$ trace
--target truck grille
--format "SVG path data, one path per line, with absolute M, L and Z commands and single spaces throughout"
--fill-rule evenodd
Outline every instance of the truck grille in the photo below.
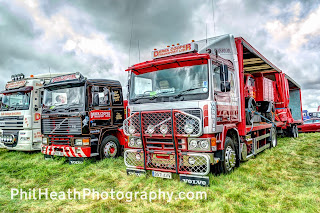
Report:
M 202 116 L 202 112 L 201 109 L 185 109 L 187 110 L 182 110 L 185 112 L 192 115 L 197 117 L 201 119 L 202 118 L 201 114 Z
M 172 136 L 172 131 L 174 131 L 175 136 L 191 136 L 196 137 L 201 135 L 202 131 L 201 110 L 194 110 L 194 114 L 196 111 L 198 116 L 179 110 L 162 110 L 164 111 L 141 112 L 137 112 L 133 114 L 128 118 L 124 122 L 124 133 L 129 136 L 130 135 L 134 135 L 138 136 L 141 134 L 140 129 L 140 116 L 141 114 L 142 131 L 142 135 L 155 136 Z M 187 125 L 192 125 L 193 129 L 192 133 L 186 132 L 185 127 Z M 173 127 L 172 124 L 171 117 L 173 117 Z
M 174 150 L 174 147 L 172 139 L 163 139 L 147 138 L 146 141 L 146 148 L 149 150 Z M 180 139 L 178 139 L 178 149 L 182 149 L 182 140 Z
M 49 144 L 54 145 L 70 145 L 70 139 L 72 138 L 64 136 L 49 135 Z
M 22 129 L 23 127 L 23 118 L 25 117 L 21 116 L 9 116 L 7 117 L 0 117 L 0 128 L 3 129 L 13 129 L 17 128 Z
M 175 160 L 175 154 L 162 154 L 148 153 L 147 156 L 147 160 L 146 164 L 147 168 L 156 169 L 163 169 L 173 171 L 175 171 L 176 167 Z
M 82 121 L 80 117 L 70 117 L 68 118 L 54 118 L 42 119 L 42 128 L 43 134 L 49 134 L 68 135 L 80 135 L 82 132 Z

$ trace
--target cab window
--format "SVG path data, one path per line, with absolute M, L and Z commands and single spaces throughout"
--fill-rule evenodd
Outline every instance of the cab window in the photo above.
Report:
M 214 69 L 213 70 L 213 79 L 214 91 L 219 92 L 223 92 L 225 91 L 221 91 L 221 87 L 220 72 L 220 67 L 218 67 L 215 65 L 213 65 Z M 234 72 L 231 70 L 229 70 L 228 75 L 228 79 L 230 83 L 230 91 L 233 92 L 234 92 L 235 86 L 235 81 Z

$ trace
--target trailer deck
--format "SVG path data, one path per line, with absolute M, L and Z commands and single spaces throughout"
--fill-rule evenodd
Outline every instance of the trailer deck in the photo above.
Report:
M 252 131 L 256 131 L 264 129 L 271 128 L 272 126 L 272 124 L 271 123 L 261 122 L 259 123 L 254 123 L 252 127 L 252 125 L 246 125 L 246 129 L 247 133 Z M 275 122 L 276 127 L 280 127 L 286 124 L 282 122 Z

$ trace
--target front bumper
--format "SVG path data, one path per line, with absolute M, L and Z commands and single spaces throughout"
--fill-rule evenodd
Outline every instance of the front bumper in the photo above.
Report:
M 67 145 L 42 145 L 41 148 L 41 152 L 46 155 L 58 156 L 73 157 L 83 157 L 81 158 L 91 157 L 91 147 L 74 147 Z
M 41 149 L 41 145 L 42 139 L 40 129 L 34 129 L 32 130 L 4 130 L 0 131 L 0 135 L 3 136 L 7 136 L 14 135 L 16 138 L 16 142 L 12 143 L 0 142 L 2 144 L 9 150 L 22 151 L 38 151 Z M 0 146 L 0 148 L 1 148 L 1 144 Z
M 0 148 L 6 148 L 6 146 L 2 143 L 0 141 Z
M 203 176 L 207 175 L 210 171 L 210 158 L 209 154 L 199 153 L 190 153 L 192 152 L 184 153 L 180 153 L 178 158 L 178 164 L 176 162 L 174 153 L 167 154 L 169 153 L 157 152 L 147 153 L 147 156 L 145 158 L 143 150 L 130 149 L 125 151 L 124 156 L 124 161 L 127 168 L 144 169 L 144 157 L 146 160 L 146 164 L 145 169 L 150 170 L 176 173 L 176 165 L 178 165 L 178 174 L 199 175 Z

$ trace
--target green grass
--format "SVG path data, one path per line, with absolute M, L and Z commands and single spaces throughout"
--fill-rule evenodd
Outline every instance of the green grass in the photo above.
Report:
M 41 153 L 8 152 L 7 150 L 0 150 L 0 210 L 6 212 L 10 211 L 65 212 L 86 212 L 90 211 L 97 212 L 174 212 L 178 211 L 193 212 L 282 212 L 320 212 L 320 133 L 300 134 L 298 139 L 288 138 L 279 138 L 277 148 L 266 150 L 255 158 L 244 163 L 231 174 L 218 176 L 210 175 L 210 187 L 190 186 L 180 182 L 177 175 L 173 180 L 166 180 L 150 177 L 141 177 L 127 176 L 125 167 L 122 158 L 99 161 L 90 160 L 81 165 L 68 165 L 63 157 L 52 161 L 45 161 Z M 139 199 L 135 200 L 130 203 L 123 200 L 94 200 L 90 199 L 82 200 L 21 200 L 17 198 L 11 200 L 10 188 L 21 188 L 26 191 L 30 189 L 46 188 L 50 191 L 66 191 L 70 188 L 80 190 L 84 188 L 90 188 L 101 192 L 111 190 L 127 192 L 132 191 L 161 191 L 176 192 L 203 191 L 207 192 L 207 200 L 174 200 L 170 202 L 163 200 L 150 201 Z

